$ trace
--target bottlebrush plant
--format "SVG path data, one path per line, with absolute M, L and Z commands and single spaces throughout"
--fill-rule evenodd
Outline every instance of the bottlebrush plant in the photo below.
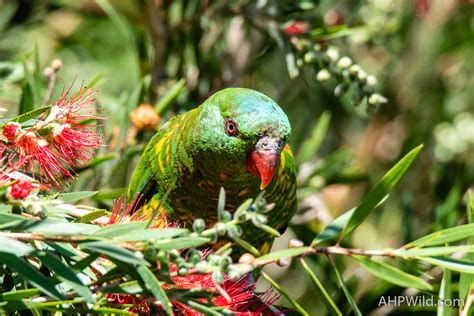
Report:
M 93 314 L 262 315 L 280 315 L 293 312 L 309 315 L 298 302 L 261 268 L 271 264 L 287 265 L 292 259 L 304 269 L 323 299 L 330 314 L 343 315 L 342 311 L 311 266 L 312 259 L 321 255 L 327 257 L 353 313 L 362 315 L 335 262 L 336 256 L 348 256 L 377 277 L 395 285 L 442 297 L 452 282 L 452 273 L 460 273 L 459 290 L 467 300 L 474 264 L 466 256 L 474 251 L 474 245 L 465 242 L 474 237 L 474 222 L 432 233 L 394 249 L 368 250 L 342 247 L 344 240 L 381 204 L 407 171 L 423 148 L 418 146 L 406 154 L 380 181 L 356 207 L 343 214 L 318 233 L 307 245 L 300 240 L 290 240 L 288 248 L 263 255 L 249 243 L 241 238 L 243 223 L 251 222 L 254 217 L 266 217 L 271 209 L 262 194 L 243 203 L 234 214 L 224 216 L 225 194 L 222 188 L 216 208 L 220 221 L 212 227 L 206 227 L 203 220 L 197 219 L 191 229 L 178 227 L 164 218 L 143 218 L 133 204 L 125 205 L 123 197 L 117 198 L 112 208 L 106 209 L 76 204 L 80 201 L 91 199 L 102 192 L 89 191 L 67 192 L 67 183 L 76 181 L 78 172 L 89 164 L 103 141 L 98 130 L 105 121 L 94 103 L 95 90 L 81 86 L 72 94 L 73 85 L 54 102 L 1 122 L 0 157 L 0 248 L 1 276 L 0 311 L 7 313 L 29 310 L 35 313 L 58 314 Z M 249 251 L 236 260 L 232 257 L 233 243 L 225 243 L 216 251 L 209 250 L 213 244 L 230 237 L 235 243 Z M 273 287 L 263 292 L 256 291 L 256 283 L 259 278 L 266 279 Z M 402 270 L 398 263 L 422 263 L 416 273 Z M 433 266 L 444 270 L 441 287 L 437 289 Z M 277 304 L 280 295 L 286 298 L 288 306 Z M 469 196 L 467 204 L 471 215 L 474 202 Z M 461 308 L 469 312 L 470 303 Z

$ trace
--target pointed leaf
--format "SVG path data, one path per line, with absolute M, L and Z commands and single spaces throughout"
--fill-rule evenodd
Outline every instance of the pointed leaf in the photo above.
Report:
M 92 303 L 96 302 L 89 288 L 85 286 L 73 271 L 60 260 L 55 256 L 47 252 L 42 252 L 37 255 L 39 259 L 43 262 L 43 264 L 56 273 L 57 276 L 68 284 L 76 293 L 85 298 L 87 302 Z
M 144 240 L 150 241 L 160 239 L 171 238 L 179 236 L 190 232 L 186 229 L 176 228 L 167 228 L 165 229 L 157 229 L 135 230 L 115 237 L 116 240 L 125 241 L 146 241 Z
M 28 244 L 22 242 L 15 239 L 3 237 L 0 237 L 0 256 L 2 252 L 3 253 L 7 253 L 18 256 L 19 257 L 23 256 L 28 255 L 35 251 L 35 248 L 34 248 Z
M 462 225 L 438 231 L 428 235 L 422 237 L 410 243 L 405 246 L 407 248 L 412 247 L 416 247 L 433 246 L 443 244 L 468 238 L 474 237 L 474 223 L 470 224 Z
M 146 262 L 141 258 L 137 257 L 133 252 L 127 249 L 100 241 L 95 241 L 93 242 L 81 243 L 80 246 L 81 248 L 90 250 L 96 252 L 100 253 L 109 257 L 109 258 L 118 260 L 127 263 L 138 265 L 144 264 Z
M 157 241 L 153 243 L 153 247 L 164 250 L 168 250 L 177 249 L 177 250 L 198 247 L 210 242 L 211 240 L 210 238 L 200 237 L 178 237 L 180 238 L 168 239 L 162 239 Z
M 139 274 L 143 282 L 146 287 L 153 295 L 157 300 L 161 302 L 161 305 L 167 314 L 168 315 L 173 315 L 172 306 L 171 302 L 168 298 L 166 293 L 160 283 L 150 269 L 143 265 L 140 265 L 137 269 L 137 273 Z
M 321 297 L 323 297 L 323 301 L 326 306 L 326 307 L 330 314 L 335 315 L 340 315 L 342 316 L 342 313 L 337 306 L 316 275 L 311 269 L 305 261 L 303 257 L 300 260 L 303 267 L 311 278 L 313 284 L 315 288 Z
M 58 195 L 57 198 L 67 204 L 79 201 L 93 196 L 97 194 L 99 192 L 97 191 L 83 191 L 79 192 L 63 193 Z
M 333 267 L 340 284 L 343 291 L 348 301 L 351 306 L 353 311 L 356 316 L 363 316 L 350 292 L 346 286 L 343 278 L 336 266 L 334 265 L 332 261 L 330 261 L 332 266 Z
M 474 253 L 474 245 L 462 245 L 458 246 L 451 246 L 439 247 L 417 248 L 413 248 L 406 250 L 399 251 L 395 251 L 395 255 L 403 257 L 406 256 L 410 257 L 414 257 L 421 256 L 419 257 L 430 256 L 438 256 L 449 255 L 457 252 L 464 253 Z
M 439 295 L 438 294 L 439 299 L 446 302 L 452 299 L 452 274 L 450 270 L 449 269 L 445 269 L 443 275 L 442 281 L 440 286 Z M 438 304 L 437 311 L 437 316 L 450 316 L 453 314 L 452 311 L 452 307 L 447 305 L 448 304 Z
M 474 274 L 474 262 L 450 258 L 440 257 L 418 257 L 419 260 L 427 262 L 432 264 L 438 266 L 455 271 L 462 272 L 470 274 Z
M 332 222 L 322 229 L 322 231 L 316 236 L 311 245 L 313 247 L 323 242 L 338 238 L 352 216 L 356 208 L 352 208 L 335 219 Z
M 432 290 L 432 286 L 428 283 L 422 279 L 416 276 L 407 273 L 386 263 L 378 261 L 373 260 L 366 257 L 360 256 L 354 256 L 355 259 L 365 268 L 370 272 L 376 276 L 386 281 L 399 286 L 407 288 L 414 288 L 422 290 Z
M 420 152 L 424 145 L 420 145 L 412 150 L 406 155 L 382 177 L 381 181 L 371 190 L 356 209 L 353 214 L 348 223 L 343 230 L 341 239 L 356 228 L 368 217 L 371 212 L 377 205 L 395 186 L 406 172 Z
M 23 259 L 11 254 L 4 253 L 0 255 L 0 261 L 7 265 L 11 270 L 15 271 L 26 281 L 32 284 L 42 292 L 51 297 L 58 300 L 64 299 L 63 294 L 59 292 L 53 284 L 43 275 L 29 264 Z

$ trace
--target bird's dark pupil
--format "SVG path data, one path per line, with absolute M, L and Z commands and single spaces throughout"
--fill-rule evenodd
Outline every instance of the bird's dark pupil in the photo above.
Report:
M 230 123 L 228 129 L 229 127 L 230 132 L 231 131 L 235 128 L 234 127 L 232 123 Z

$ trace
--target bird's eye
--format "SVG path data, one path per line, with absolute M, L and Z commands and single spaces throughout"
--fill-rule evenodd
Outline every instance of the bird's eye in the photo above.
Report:
M 237 123 L 233 120 L 228 118 L 228 119 L 225 120 L 225 129 L 226 133 L 230 136 L 232 136 L 236 135 L 238 131 L 237 127 Z

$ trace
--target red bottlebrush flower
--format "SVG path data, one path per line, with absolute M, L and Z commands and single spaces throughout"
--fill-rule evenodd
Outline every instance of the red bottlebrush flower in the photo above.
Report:
M 52 133 L 49 138 L 52 147 L 62 156 L 69 166 L 82 165 L 89 161 L 94 153 L 94 151 L 102 142 L 98 134 L 88 130 L 88 127 L 83 125 L 77 125 L 75 129 L 71 128 L 71 124 L 64 124 L 62 125 L 58 125 L 53 128 Z
M 90 119 L 102 120 L 102 118 L 93 113 L 97 110 L 94 108 L 95 101 L 94 95 L 97 92 L 91 88 L 87 89 L 83 87 L 75 94 L 70 98 L 68 98 L 71 87 L 54 103 L 52 109 L 46 121 L 56 121 L 60 123 L 65 123 L 70 124 L 74 128 L 83 121 Z
M 20 124 L 12 122 L 5 125 L 0 135 L 5 143 L 9 143 L 7 148 L 18 153 L 19 158 L 26 161 L 26 170 L 34 176 L 36 166 L 39 166 L 40 181 L 43 176 L 60 191 L 69 178 L 76 178 L 73 168 L 86 163 L 90 160 L 94 152 L 102 143 L 101 137 L 94 130 L 94 126 L 84 124 L 85 119 L 102 119 L 93 114 L 94 108 L 94 90 L 81 88 L 79 92 L 68 99 L 70 88 L 52 106 L 47 117 L 39 121 L 33 126 L 22 130 Z
M 260 294 L 255 294 L 256 281 L 249 273 L 236 281 L 231 281 L 228 277 L 221 286 L 231 299 L 230 303 L 224 295 L 216 295 L 212 300 L 215 306 L 223 307 L 232 311 L 234 315 L 243 316 L 272 315 L 277 315 L 280 313 L 271 305 L 278 299 L 279 295 L 271 291 Z M 185 276 L 180 276 L 172 278 L 178 288 L 186 289 L 191 288 L 206 288 L 215 291 L 216 286 L 212 278 L 212 274 L 192 274 Z M 172 302 L 174 306 L 186 316 L 200 316 L 205 314 L 197 312 L 187 305 L 177 302 Z M 170 267 L 171 272 L 174 267 Z
M 59 191 L 63 184 L 64 178 L 67 177 L 75 178 L 73 174 L 65 167 L 63 166 L 64 162 L 64 157 L 55 153 L 52 149 L 50 144 L 44 139 L 35 135 L 33 132 L 27 132 L 20 136 L 17 141 L 16 144 L 20 150 L 20 159 L 26 160 L 27 168 L 34 175 L 34 161 L 36 161 L 42 172 Z
M 15 142 L 17 136 L 21 130 L 21 126 L 19 123 L 15 122 L 8 122 L 3 128 L 2 133 L 8 141 L 8 142 L 12 143 Z
M 309 26 L 307 22 L 301 21 L 296 21 L 292 23 L 284 28 L 284 32 L 289 35 L 291 36 L 295 36 L 304 34 L 308 32 L 309 28 Z
M 25 198 L 30 194 L 34 187 L 32 183 L 26 180 L 25 180 L 19 179 L 21 180 L 16 180 L 11 186 L 8 194 L 11 198 L 19 200 Z

